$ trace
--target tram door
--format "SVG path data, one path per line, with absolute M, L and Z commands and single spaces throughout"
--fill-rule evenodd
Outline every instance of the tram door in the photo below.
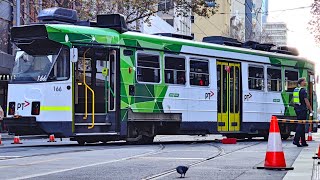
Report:
M 217 76 L 218 98 L 217 104 L 218 110 L 217 125 L 218 131 L 240 131 L 241 105 L 241 91 L 240 86 L 241 88 L 241 82 L 240 63 L 229 62 L 221 61 L 217 61 Z

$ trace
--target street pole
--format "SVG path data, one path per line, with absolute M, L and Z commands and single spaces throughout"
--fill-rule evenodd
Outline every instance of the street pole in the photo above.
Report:
M 13 53 L 12 50 L 13 46 L 11 42 L 11 29 L 13 26 L 14 15 L 14 11 L 13 2 L 15 0 L 10 0 L 10 20 L 8 26 L 8 50 L 7 48 L 8 54 L 12 54 Z
M 252 7 L 253 5 L 252 0 L 245 0 L 245 41 L 247 41 L 251 40 L 252 36 L 252 31 L 253 33 L 252 28 L 253 28 L 252 21 Z
M 21 24 L 20 20 L 21 16 L 21 4 L 20 0 L 16 0 L 16 26 L 20 26 Z

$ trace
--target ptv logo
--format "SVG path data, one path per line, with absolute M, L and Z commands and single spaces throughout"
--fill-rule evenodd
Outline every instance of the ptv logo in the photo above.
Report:
M 20 110 L 24 110 L 24 108 L 30 105 L 30 103 L 26 101 L 22 103 L 17 103 L 17 110 L 22 109 Z
M 209 99 L 210 100 L 213 95 L 214 97 L 214 92 L 212 91 L 208 92 L 210 93 L 205 93 L 205 99 Z

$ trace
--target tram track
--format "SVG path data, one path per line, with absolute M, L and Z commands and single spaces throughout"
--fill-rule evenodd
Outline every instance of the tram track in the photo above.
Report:
M 197 161 L 186 165 L 186 166 L 190 168 L 191 167 L 196 166 L 214 159 L 228 155 L 229 155 L 238 151 L 240 151 L 247 148 L 261 144 L 263 142 L 259 142 L 240 148 L 239 148 L 235 150 L 229 151 L 231 152 L 224 153 L 224 149 L 221 146 L 211 143 L 209 145 L 214 147 L 219 150 L 218 151 L 218 152 L 202 160 Z M 174 168 L 167 170 L 160 173 L 145 177 L 146 178 L 142 178 L 142 180 L 153 180 L 165 177 L 174 173 L 176 173 L 176 169 Z
M 126 144 L 126 142 L 110 142 L 112 143 L 105 144 L 99 143 L 101 144 L 89 144 L 85 146 L 80 146 L 76 144 L 46 145 L 37 145 L 21 146 L 13 147 L 15 146 L 3 147 L 0 148 L 0 152 L 1 154 L 5 154 L 6 152 L 10 152 L 10 153 L 14 152 L 17 153 L 13 156 L 8 155 L 6 156 L 0 155 L 0 162 L 2 161 L 9 160 L 27 158 L 45 156 L 46 156 L 71 153 L 86 152 L 103 150 L 112 149 L 118 149 L 119 147 L 123 148 L 132 147 L 146 146 L 144 145 L 136 145 Z M 47 149 L 45 148 L 51 148 L 49 147 L 56 148 L 70 148 L 77 147 L 81 148 L 84 147 L 85 149 L 62 150 L 61 151 L 45 153 L 40 153 L 29 155 L 25 155 L 19 156 L 19 153 L 22 152 L 33 151 L 35 147 L 36 148 L 43 148 L 40 150 L 46 151 Z M 168 142 L 155 142 L 151 144 L 145 144 L 148 145 L 158 145 L 164 149 L 165 145 L 174 144 L 190 144 L 194 143 L 201 144 L 211 142 L 213 141 L 200 141 L 196 142 L 192 141 L 170 141 Z M 28 149 L 31 148 L 33 149 Z
M 54 152 L 46 153 L 41 153 L 29 155 L 19 156 L 1 156 L 0 154 L 0 162 L 2 161 L 9 160 L 20 159 L 27 158 L 38 157 L 45 156 L 58 155 L 72 153 L 90 152 L 97 151 L 101 151 L 111 149 L 118 149 L 115 147 L 110 147 L 106 148 L 106 146 L 101 146 L 101 147 L 94 149 L 81 149 L 67 150 Z M 158 144 L 160 150 L 164 149 L 166 147 L 162 144 Z M 25 148 L 23 147 L 20 151 L 16 151 L 18 154 L 18 152 L 22 152 L 27 151 L 23 149 Z M 28 149 L 28 151 L 32 150 L 34 149 Z M 44 151 L 46 150 L 44 149 L 43 149 Z M 3 155 L 3 152 L 2 153 Z

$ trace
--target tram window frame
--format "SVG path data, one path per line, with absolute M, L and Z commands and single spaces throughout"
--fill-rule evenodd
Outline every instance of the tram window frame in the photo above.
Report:
M 260 91 L 264 91 L 265 87 L 264 85 L 265 79 L 264 80 L 265 76 L 264 73 L 265 69 L 264 71 L 264 66 L 253 65 L 249 65 L 248 68 L 248 88 L 249 90 Z M 250 68 L 262 69 L 262 77 L 252 77 L 250 76 L 251 70 Z M 260 81 L 258 80 L 262 80 L 260 88 L 261 86 L 261 89 L 252 88 L 250 84 L 251 84 L 250 82 L 252 79 Z
M 69 57 L 70 55 L 68 49 L 64 48 L 62 48 L 60 53 L 66 53 L 63 59 L 60 58 L 63 58 L 59 55 L 54 64 L 55 65 L 53 65 L 48 77 L 48 82 L 61 81 L 66 81 L 70 79 L 70 67 L 71 65 Z M 59 73 L 62 73 L 66 75 L 67 76 L 61 77 L 63 76 L 58 76 Z
M 164 80 L 166 84 L 174 85 L 185 86 L 187 81 L 186 80 L 186 67 L 187 63 L 186 62 L 186 58 L 185 56 L 181 56 L 165 55 L 164 58 L 164 71 L 165 75 Z M 175 68 L 167 68 L 167 62 L 170 61 L 177 61 L 177 59 L 182 60 L 183 58 L 183 66 L 185 66 L 181 69 Z M 183 73 L 184 77 L 184 82 L 182 83 L 178 83 L 179 81 L 178 72 L 185 72 Z M 173 76 L 173 83 L 166 81 L 168 80 L 167 77 L 169 71 L 172 72 Z M 169 60 L 169 59 L 173 59 L 174 60 Z
M 285 81 L 284 86 L 286 88 L 284 88 L 286 92 L 293 92 L 294 88 L 297 87 L 297 83 L 299 78 L 299 73 L 297 69 L 285 69 L 284 72 L 284 83 Z M 297 74 L 297 76 L 296 80 L 289 80 L 287 78 L 287 72 L 293 72 Z M 291 82 L 293 87 L 289 89 L 288 88 L 288 83 L 289 81 Z
M 201 87 L 209 87 L 210 85 L 210 63 L 208 59 L 191 58 L 189 60 L 189 80 L 190 86 Z M 191 63 L 192 61 L 203 62 L 207 63 L 207 72 L 204 73 L 200 72 L 192 71 L 192 66 L 191 68 L 192 63 Z M 199 75 L 203 75 L 207 76 L 207 80 L 207 84 L 201 85 L 196 84 L 192 82 L 193 79 L 191 78 L 191 74 Z M 205 83 L 206 81 L 206 80 L 204 81 Z
M 143 52 L 136 52 L 136 79 L 138 83 L 145 84 L 161 84 L 162 80 L 161 64 L 160 59 L 160 55 L 159 53 L 151 52 L 145 52 L 141 51 Z M 149 81 L 139 80 L 139 76 L 141 75 L 142 76 L 144 75 L 140 72 L 140 69 L 149 69 L 158 70 L 158 82 L 154 81 Z M 143 66 L 139 66 L 139 56 L 141 55 L 152 56 L 156 56 L 158 60 L 157 62 L 158 66 L 159 67 Z M 156 77 L 155 75 L 154 78 Z M 139 74 L 140 73 L 142 74 Z
M 272 67 L 268 67 L 267 70 L 267 88 L 269 92 L 282 92 L 282 72 L 281 68 Z M 279 72 L 278 76 L 280 73 L 280 78 L 274 78 L 270 77 L 269 79 L 269 70 L 278 71 L 279 71 L 278 74 Z M 271 82 L 276 80 L 277 82 L 277 86 L 275 90 L 273 90 L 273 85 L 272 87 L 273 83 Z M 269 86 L 269 82 L 270 80 L 270 84 Z

